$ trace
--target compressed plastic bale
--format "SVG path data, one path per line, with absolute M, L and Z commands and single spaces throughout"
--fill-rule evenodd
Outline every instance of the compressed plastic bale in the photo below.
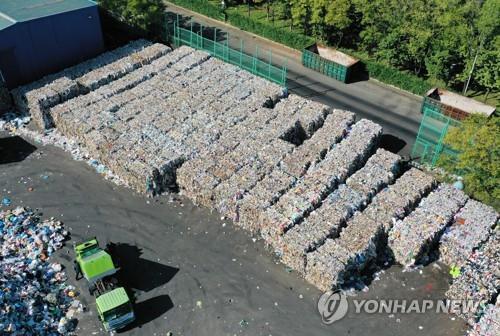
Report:
M 268 175 L 258 182 L 256 186 L 246 195 L 240 200 L 238 200 L 236 207 L 237 210 L 235 223 L 240 226 L 254 233 L 256 233 L 260 228 L 256 213 L 263 211 L 276 202 L 296 181 L 294 177 L 287 174 L 278 169 L 275 169 Z
M 431 175 L 426 174 L 416 168 L 411 168 L 396 180 L 394 184 L 383 190 L 374 197 L 370 205 L 363 211 L 366 215 L 382 224 L 386 233 L 390 230 L 397 219 L 401 219 L 414 208 L 414 205 L 418 203 L 429 191 L 433 189 L 437 182 Z
M 36 90 L 32 91 L 26 94 L 26 98 L 28 101 L 29 111 L 33 119 L 33 120 L 40 129 L 45 129 L 50 127 L 52 123 L 51 117 L 47 114 L 48 109 L 54 106 L 60 102 L 60 98 L 59 94 L 48 86 L 46 86 Z
M 348 261 L 347 258 L 348 252 L 341 246 L 336 243 L 335 240 L 329 240 L 321 248 L 311 253 L 307 253 L 307 262 L 305 268 L 305 279 L 316 287 L 322 291 L 327 291 L 335 289 L 335 284 L 342 283 L 344 278 L 345 263 Z
M 384 150 L 379 149 L 377 152 L 368 159 L 364 167 L 355 173 L 346 180 L 346 184 L 350 187 L 364 194 L 368 194 L 370 197 L 388 184 L 393 182 L 394 174 L 398 171 L 398 167 L 401 159 L 398 155 L 393 154 Z
M 356 257 L 352 259 L 356 262 L 348 266 L 358 271 L 360 271 L 369 263 L 377 257 L 377 248 L 382 245 L 381 238 L 383 238 L 383 231 L 381 225 L 361 212 L 357 212 L 346 224 L 346 228 L 342 230 L 340 236 L 337 240 L 339 245 L 343 246 L 352 255 Z
M 363 196 L 342 184 L 339 189 L 336 190 L 325 199 L 319 208 L 314 211 L 299 225 L 294 226 L 282 237 L 279 249 L 284 263 L 300 272 L 305 271 L 302 269 L 296 269 L 294 265 L 305 265 L 305 254 L 314 250 L 323 244 L 327 238 L 333 238 L 338 237 L 341 229 L 345 224 L 348 219 L 355 211 L 363 207 L 365 201 Z
M 439 248 L 441 261 L 450 266 L 462 266 L 473 251 L 477 247 L 483 242 L 486 241 L 491 232 L 491 230 L 496 224 L 498 220 L 498 213 L 491 207 L 474 200 L 470 199 L 460 211 L 455 216 L 452 224 L 445 232 L 441 238 Z
M 260 233 L 265 242 L 273 248 L 279 246 L 277 240 L 279 237 L 275 234 L 275 230 L 279 230 L 283 233 L 286 227 L 290 226 L 290 220 L 286 217 L 281 214 L 273 208 L 267 208 L 258 218 L 260 230 Z
M 425 262 L 432 247 L 436 242 L 457 211 L 464 205 L 467 200 L 467 196 L 460 191 L 449 185 L 443 184 L 421 201 L 418 207 L 408 216 L 402 220 L 396 222 L 389 234 L 388 244 L 397 262 L 405 266 L 410 266 L 418 263 Z
M 471 300 L 476 303 L 480 303 L 475 310 L 465 310 L 458 309 L 455 313 L 471 325 L 477 322 L 478 318 L 483 314 L 486 304 L 492 301 L 497 295 L 500 284 L 500 238 L 499 231 L 497 230 L 492 233 L 487 242 L 482 245 L 470 255 L 468 260 L 461 268 L 459 277 L 454 280 L 445 295 L 448 299 L 464 301 L 465 300 Z
M 84 92 L 94 91 L 103 86 L 126 75 L 145 64 L 147 64 L 156 59 L 169 52 L 171 49 L 163 45 L 158 44 L 154 44 L 131 54 L 114 62 L 91 71 L 77 79 L 81 89 Z
M 354 123 L 355 115 L 350 112 L 339 110 L 334 110 L 333 112 L 327 115 L 322 126 L 308 139 L 304 142 L 311 142 L 311 146 L 315 146 L 319 154 L 328 151 L 334 144 L 339 142 L 343 138 L 345 137 L 350 126 Z

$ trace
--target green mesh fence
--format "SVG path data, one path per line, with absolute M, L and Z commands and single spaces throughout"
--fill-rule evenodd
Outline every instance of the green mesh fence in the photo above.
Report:
M 272 64 L 272 52 L 260 53 L 256 48 L 256 55 L 250 55 L 243 52 L 243 43 L 241 42 L 239 51 L 228 46 L 227 38 L 225 42 L 219 42 L 209 39 L 194 31 L 192 28 L 188 29 L 180 27 L 178 23 L 174 22 L 173 36 L 172 40 L 175 46 L 185 45 L 208 52 L 213 56 L 231 64 L 235 65 L 252 73 L 282 86 L 286 88 L 287 70 L 286 65 L 282 66 L 277 66 Z M 260 57 L 267 57 L 267 61 L 260 59 Z M 218 36 L 215 32 L 214 36 Z
M 439 106 L 435 106 L 429 102 L 424 100 L 422 108 L 423 116 L 415 143 L 412 150 L 412 157 L 422 163 L 435 166 L 441 155 L 445 154 L 452 158 L 457 156 L 457 153 L 448 148 L 444 144 L 444 138 L 451 127 L 458 127 L 462 124 L 458 121 L 441 113 L 440 114 Z

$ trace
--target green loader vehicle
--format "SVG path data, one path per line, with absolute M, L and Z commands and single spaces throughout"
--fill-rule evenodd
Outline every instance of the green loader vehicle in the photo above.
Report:
M 115 266 L 109 253 L 99 247 L 99 243 L 95 237 L 81 243 L 75 244 L 74 249 L 76 257 L 75 263 L 76 279 L 81 279 L 82 275 L 88 282 L 90 294 L 96 296 L 96 305 L 99 318 L 107 331 L 119 330 L 134 321 L 135 317 L 130 300 L 124 288 L 119 286 L 117 280 L 114 276 L 118 270 Z

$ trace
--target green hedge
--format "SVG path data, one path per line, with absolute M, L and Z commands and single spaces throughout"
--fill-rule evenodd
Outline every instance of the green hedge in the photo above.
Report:
M 223 14 L 220 7 L 213 4 L 206 0 L 167 0 L 170 2 L 178 5 L 185 8 L 189 9 L 207 16 L 218 20 L 223 19 Z
M 315 40 L 307 36 L 276 27 L 272 25 L 257 21 L 239 13 L 228 13 L 228 19 L 231 24 L 243 30 L 251 32 L 274 41 L 288 46 L 295 49 L 300 50 L 314 43 Z
M 413 93 L 419 95 L 423 95 L 434 86 L 427 81 L 413 74 L 370 59 L 368 55 L 350 50 L 342 50 L 342 51 L 355 57 L 361 60 L 361 61 L 365 66 L 369 76 L 383 82 Z

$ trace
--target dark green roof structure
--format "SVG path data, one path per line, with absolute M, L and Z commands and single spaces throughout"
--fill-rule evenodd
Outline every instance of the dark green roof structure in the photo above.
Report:
M 94 6 L 97 4 L 93 1 L 89 0 L 0 0 L 0 29 L 5 28 L 17 22 L 22 22 L 53 15 L 84 8 Z
M 96 1 L 86 0 L 0 0 L 0 77 L 9 89 L 34 81 L 48 74 L 56 72 L 95 56 L 104 50 L 104 42 L 101 29 L 99 9 Z

